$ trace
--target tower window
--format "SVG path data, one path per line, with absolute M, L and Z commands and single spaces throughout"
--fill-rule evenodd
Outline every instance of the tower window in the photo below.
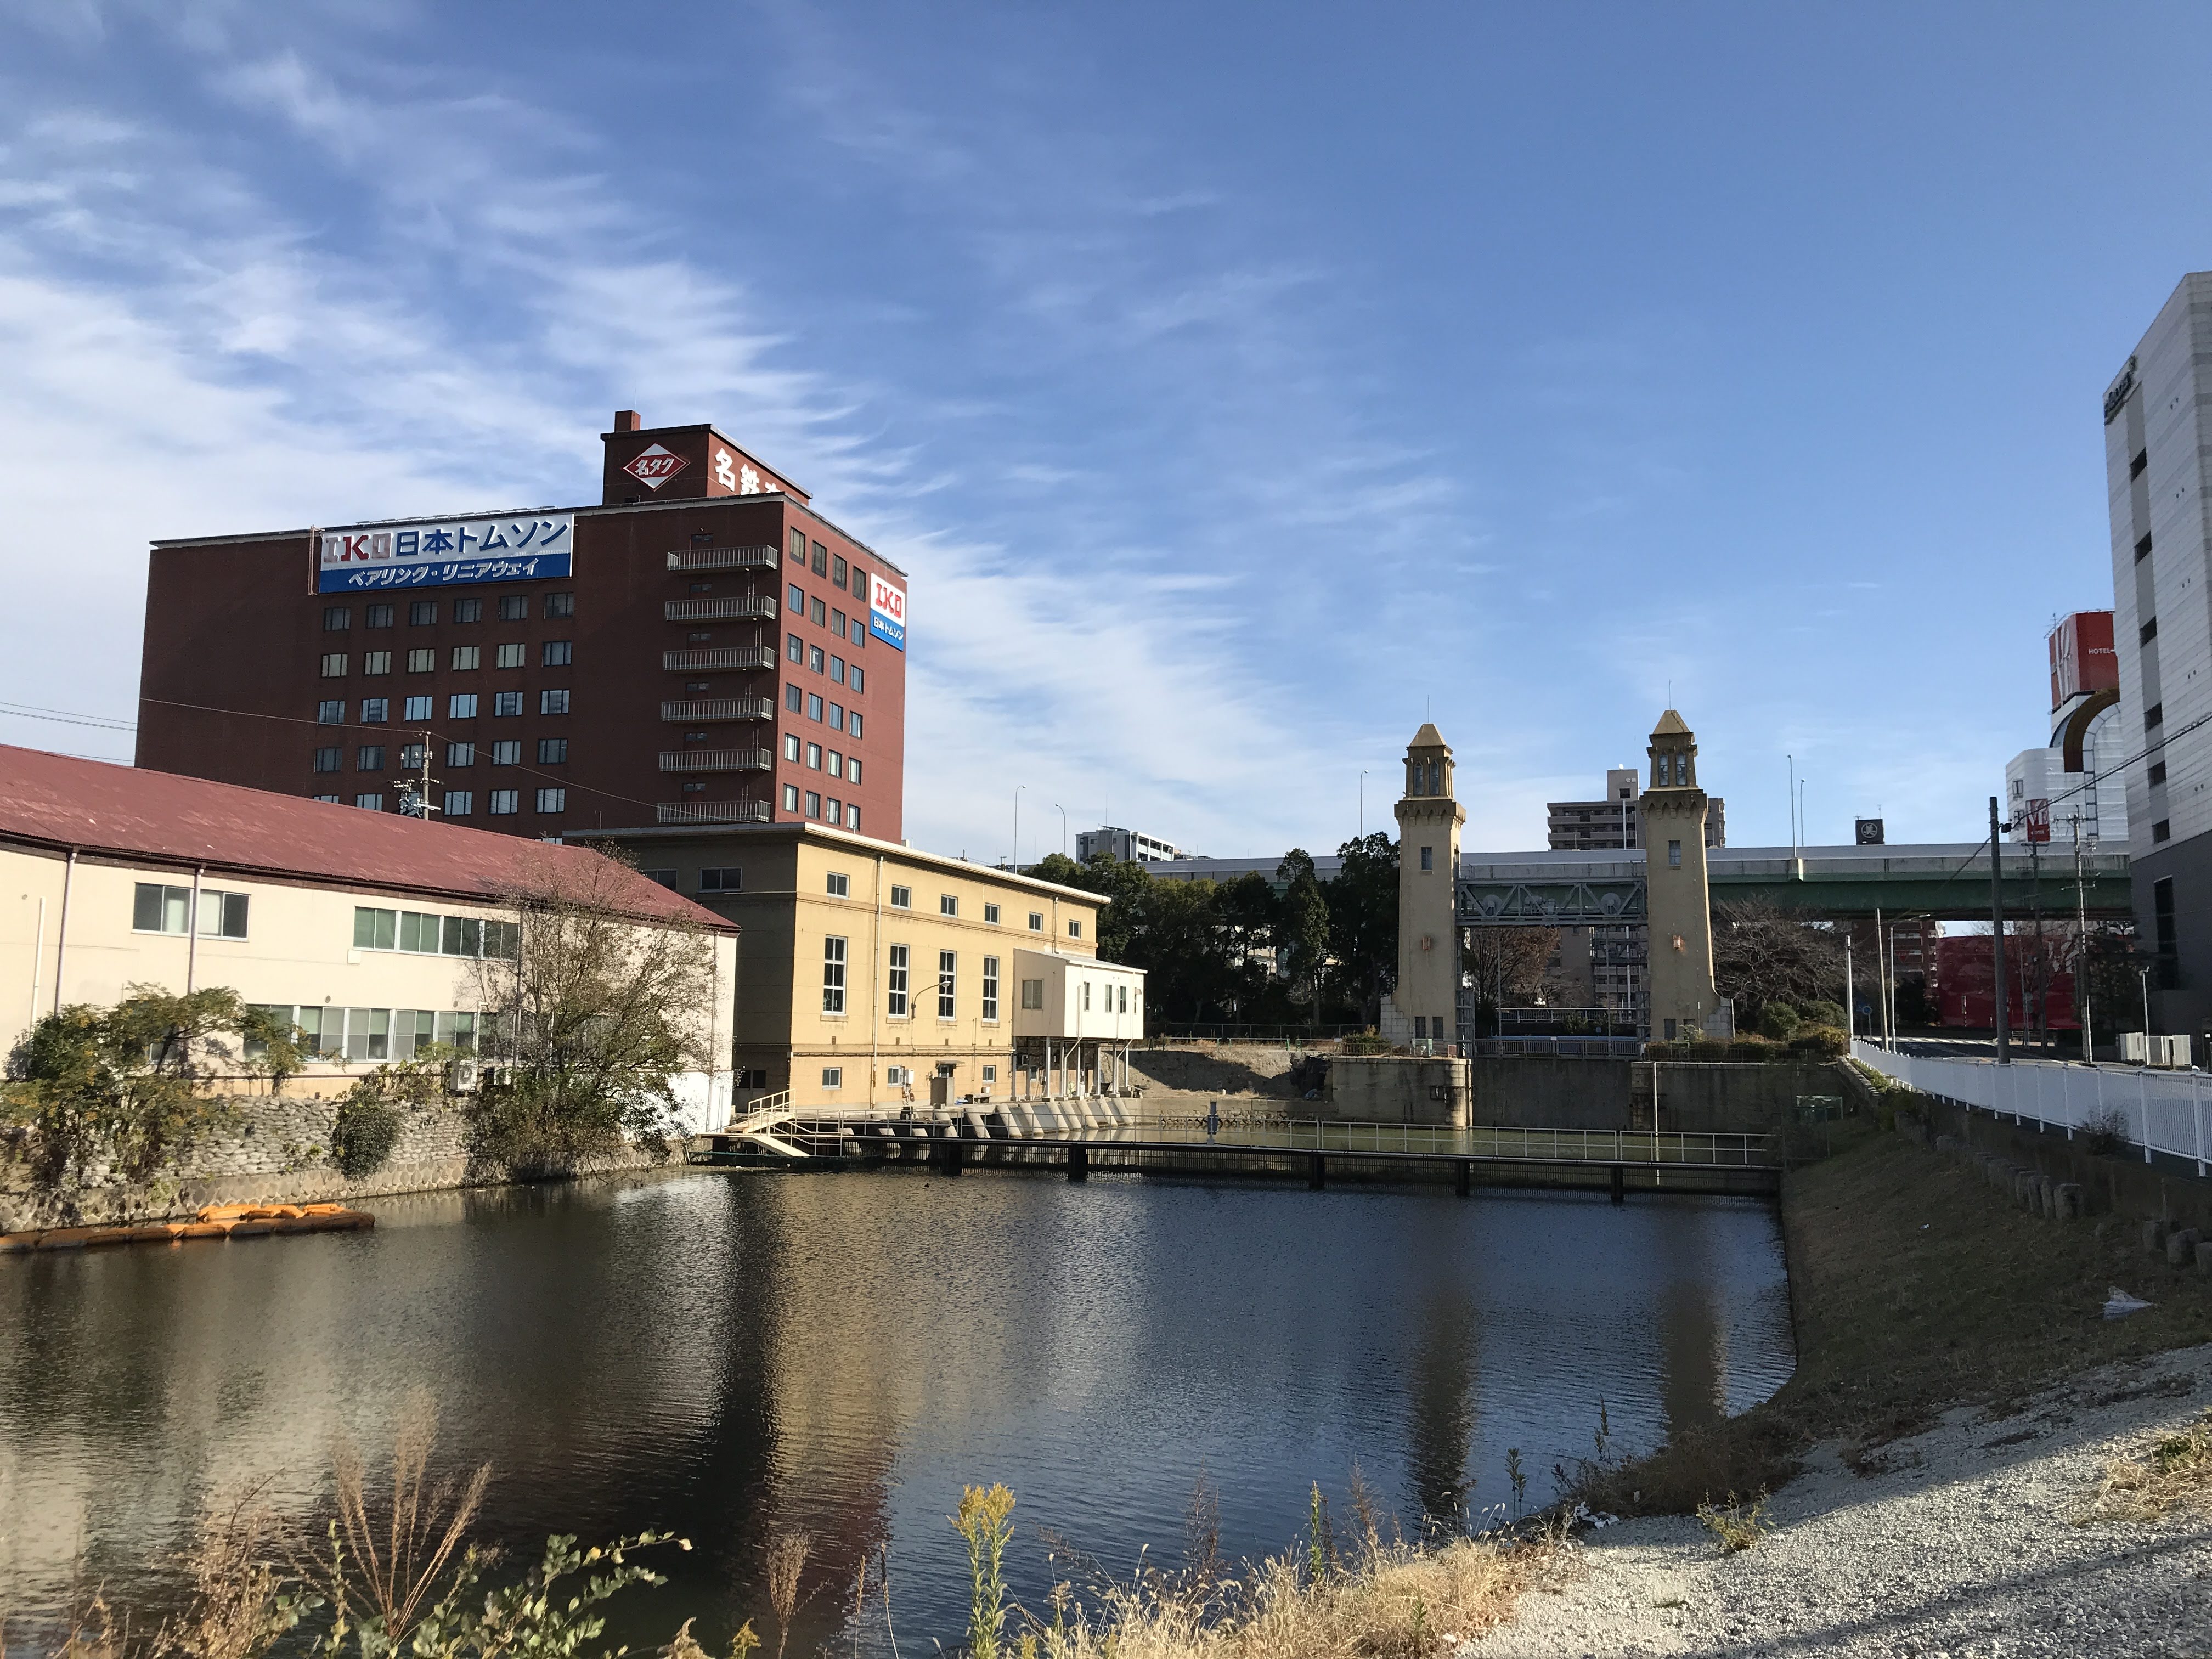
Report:
M 1681 864 L 1681 850 L 1682 843 L 1678 840 L 1669 840 L 1668 846 L 1668 860 L 1669 867 L 1680 867 Z
M 1429 846 L 1424 846 L 1420 848 L 1419 861 L 1419 868 L 1425 872 L 1431 871 L 1433 867 L 1432 848 Z

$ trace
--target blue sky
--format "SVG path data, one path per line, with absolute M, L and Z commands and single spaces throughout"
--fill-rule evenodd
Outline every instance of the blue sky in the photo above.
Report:
M 2212 263 L 2212 149 L 2202 132 L 2212 9 L 2141 6 L 1313 6 L 125 4 L 0 6 L 1 702 L 131 715 L 148 538 L 596 496 L 598 435 L 617 405 L 669 423 L 712 418 L 913 574 L 908 835 L 933 849 L 1002 856 L 1019 783 L 1025 860 L 1103 815 L 1221 854 L 1328 847 L 1387 816 L 1403 744 L 1425 715 L 1456 745 L 1470 847 L 1539 846 L 1546 799 L 1589 793 L 1672 699 L 1696 728 L 1735 845 L 1787 841 L 1787 754 L 1797 757 L 1813 841 L 1847 840 L 1853 814 L 1882 810 L 1894 840 L 1974 839 L 2008 755 L 2044 738 L 2043 634 L 2054 613 L 2112 602 L 2099 398 L 2180 274 Z M 127 736 L 0 716 L 0 739 L 125 757 Z

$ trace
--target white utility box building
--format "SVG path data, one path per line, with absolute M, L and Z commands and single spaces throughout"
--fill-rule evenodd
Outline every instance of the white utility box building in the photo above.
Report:
M 1018 1050 L 1019 1095 L 1059 1098 L 1067 1095 L 1121 1094 L 1128 1091 L 1127 1048 L 1144 1036 L 1146 973 L 1139 969 L 1088 957 L 1018 947 L 1014 952 L 1015 988 L 1014 1032 Z

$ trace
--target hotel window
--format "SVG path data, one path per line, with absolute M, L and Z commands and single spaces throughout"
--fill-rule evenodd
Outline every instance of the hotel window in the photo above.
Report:
M 1042 913 L 1029 913 L 1027 925 L 1030 932 L 1043 932 L 1045 923 Z
M 848 578 L 848 562 L 842 556 L 833 556 L 831 561 L 831 580 L 836 586 L 842 589 L 846 584 Z
M 847 631 L 845 613 L 841 610 L 833 609 L 830 613 L 830 632 L 842 639 Z
M 317 724 L 343 724 L 345 704 L 343 699 L 323 700 L 318 703 Z
M 471 742 L 448 742 L 446 764 L 449 767 L 464 768 L 475 764 L 476 745 Z
M 862 734 L 862 718 L 860 713 L 856 710 L 850 713 L 846 728 L 848 735 L 857 740 Z
M 388 699 L 382 697 L 362 699 L 360 717 L 362 723 L 386 723 L 388 720 Z
M 514 621 L 527 620 L 529 613 L 529 602 L 526 595 L 509 595 L 500 598 L 498 608 L 498 617 L 501 621 Z
M 957 972 L 957 954 L 949 951 L 940 951 L 938 955 L 937 1017 L 941 1019 L 951 1019 L 955 1016 Z
M 1067 925 L 1068 937 L 1080 939 L 1083 935 L 1083 923 L 1079 920 L 1071 920 Z
M 356 770 L 380 772 L 385 769 L 385 747 L 380 744 L 361 745 L 357 752 Z
M 1043 1006 L 1043 996 L 1044 981 L 1041 978 L 1023 979 L 1020 982 L 1020 1006 L 1024 1011 L 1041 1011 Z
M 313 752 L 313 770 L 318 773 L 334 773 L 342 769 L 343 750 L 341 747 L 333 746 L 316 749 Z
M 828 722 L 833 730 L 844 730 L 846 712 L 843 706 L 833 702 L 828 705 Z
M 566 715 L 570 710 L 570 692 L 568 689 L 544 690 L 540 694 L 540 715 Z
M 390 603 L 368 605 L 365 614 L 365 626 L 369 629 L 389 629 L 394 626 L 395 607 Z
M 831 750 L 827 753 L 826 763 L 826 769 L 831 777 L 842 777 L 843 774 L 842 757 L 838 751 Z
M 414 648 L 407 653 L 406 671 L 410 673 L 428 673 L 434 671 L 435 653 L 433 648 Z
M 806 699 L 808 717 L 817 721 L 822 720 L 823 714 L 823 700 L 819 695 L 809 694 Z
M 183 935 L 189 931 L 192 893 L 191 887 L 147 884 L 135 884 L 133 931 Z M 203 888 L 201 891 L 198 931 L 202 937 L 246 939 L 250 895 Z
M 434 698 L 428 696 L 408 696 L 404 701 L 404 718 L 410 722 L 426 720 L 433 718 Z
M 822 544 L 817 542 L 812 544 L 812 556 L 811 568 L 815 574 L 826 574 L 828 554 L 826 547 Z
M 443 813 L 448 818 L 469 816 L 472 813 L 472 792 L 465 790 L 448 790 L 444 793 Z
M 449 696 L 448 719 L 472 719 L 477 715 L 477 693 L 458 693 Z
M 820 770 L 822 766 L 823 749 L 819 744 L 809 743 L 805 745 L 806 764 L 811 769 Z
M 911 908 L 911 890 L 909 887 L 900 885 L 894 885 L 890 888 L 890 908 L 905 909 Z
M 786 653 L 787 660 L 796 664 L 803 664 L 805 659 L 805 641 L 797 635 L 788 635 L 787 638 Z
M 1000 906 L 996 903 L 986 903 L 983 908 L 984 912 L 983 918 L 986 923 L 991 925 L 998 925 L 1000 921 Z
M 380 812 L 384 810 L 384 798 L 382 793 L 367 793 L 356 795 L 354 804 L 356 808 Z
M 848 679 L 848 689 L 855 694 L 862 693 L 864 687 L 864 671 L 858 664 L 850 665 Z
M 520 668 L 526 665 L 526 646 L 520 642 L 507 642 L 495 646 L 495 667 L 501 669 Z
M 823 816 L 825 823 L 833 825 L 842 826 L 843 820 L 843 811 L 842 804 L 837 798 L 830 797 L 825 802 Z
M 800 741 L 797 735 L 787 733 L 783 737 L 783 756 L 787 762 L 797 763 L 800 757 Z
M 536 811 L 542 814 L 558 814 L 565 811 L 565 787 L 540 787 L 537 792 Z
M 502 691 L 493 694 L 493 714 L 495 718 L 518 717 L 523 714 L 523 694 L 519 691 Z
M 849 876 L 840 872 L 829 872 L 826 878 L 826 891 L 830 896 L 843 897 L 849 896 Z
M 860 773 L 861 763 L 858 757 L 848 757 L 846 763 L 846 775 L 848 781 L 856 784 L 860 781 Z
M 454 671 L 471 671 L 478 668 L 481 647 L 472 645 L 452 647 L 450 665 Z
M 786 784 L 782 789 L 783 809 L 787 811 L 797 811 L 799 806 L 799 790 L 795 785 Z
M 848 807 L 846 812 L 846 828 L 855 835 L 860 831 L 860 809 L 855 805 Z
M 822 1086 L 825 1089 L 842 1088 L 842 1066 L 825 1066 L 821 1071 Z
M 940 915 L 948 917 L 957 917 L 958 914 L 958 901 L 957 896 L 944 893 L 940 897 Z
M 568 739 L 562 738 L 539 738 L 538 747 L 538 760 L 540 764 L 550 765 L 565 764 L 568 759 Z
M 482 616 L 482 600 L 478 599 L 461 599 L 454 600 L 453 607 L 453 621 L 457 623 L 475 623 L 480 622 Z
M 799 529 L 793 528 L 789 533 L 790 560 L 795 564 L 804 565 L 806 556 L 806 538 Z
M 889 946 L 886 1006 L 887 1016 L 896 1018 L 908 1017 L 909 951 L 908 945 L 894 944 Z
M 847 665 L 842 658 L 833 654 L 830 658 L 830 676 L 833 683 L 844 684 Z
M 392 653 L 388 650 L 376 650 L 365 653 L 363 672 L 366 676 L 387 676 L 392 671 Z
M 499 816 L 514 815 L 520 812 L 520 791 L 511 789 L 494 789 L 489 793 L 489 811 L 490 814 Z
M 806 606 L 805 597 L 801 588 L 794 583 L 788 586 L 787 608 L 791 613 L 804 619 Z
M 866 600 L 870 595 L 869 577 L 866 569 L 855 564 L 851 569 L 851 590 L 856 597 Z
M 994 955 L 982 957 L 981 970 L 981 1018 L 988 1022 L 995 1022 L 999 1017 L 999 982 L 1000 959 Z
M 434 600 L 420 600 L 410 603 L 409 619 L 410 626 L 434 625 L 437 620 L 438 604 Z
M 497 740 L 491 744 L 491 762 L 495 766 L 520 764 L 521 745 L 520 740 Z
M 817 819 L 821 817 L 822 797 L 819 793 L 810 791 L 805 794 L 804 813 L 806 817 Z
M 332 606 L 325 608 L 323 623 L 324 631 L 345 631 L 349 629 L 351 615 L 349 608 L 343 606 Z
M 819 674 L 825 672 L 826 653 L 820 646 L 808 647 L 807 666 L 811 672 Z
M 572 617 L 574 613 L 574 592 L 556 592 L 545 594 L 543 611 L 545 619 L 563 619 Z
M 542 665 L 548 666 L 567 666 L 572 664 L 573 642 L 566 640 L 544 641 L 542 654 Z
M 803 694 L 799 686 L 795 684 L 787 684 L 785 690 L 785 707 L 790 712 L 796 714 L 803 712 Z
M 346 653 L 324 653 L 320 659 L 322 678 L 343 678 L 348 671 L 348 657 Z
M 842 937 L 830 936 L 824 939 L 823 989 L 823 1012 L 826 1014 L 842 1015 L 845 1012 L 847 940 Z

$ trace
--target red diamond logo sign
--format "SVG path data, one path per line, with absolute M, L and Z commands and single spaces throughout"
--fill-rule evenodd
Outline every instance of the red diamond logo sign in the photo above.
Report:
M 621 470 L 655 490 L 689 465 L 687 460 L 655 443 L 632 459 Z

